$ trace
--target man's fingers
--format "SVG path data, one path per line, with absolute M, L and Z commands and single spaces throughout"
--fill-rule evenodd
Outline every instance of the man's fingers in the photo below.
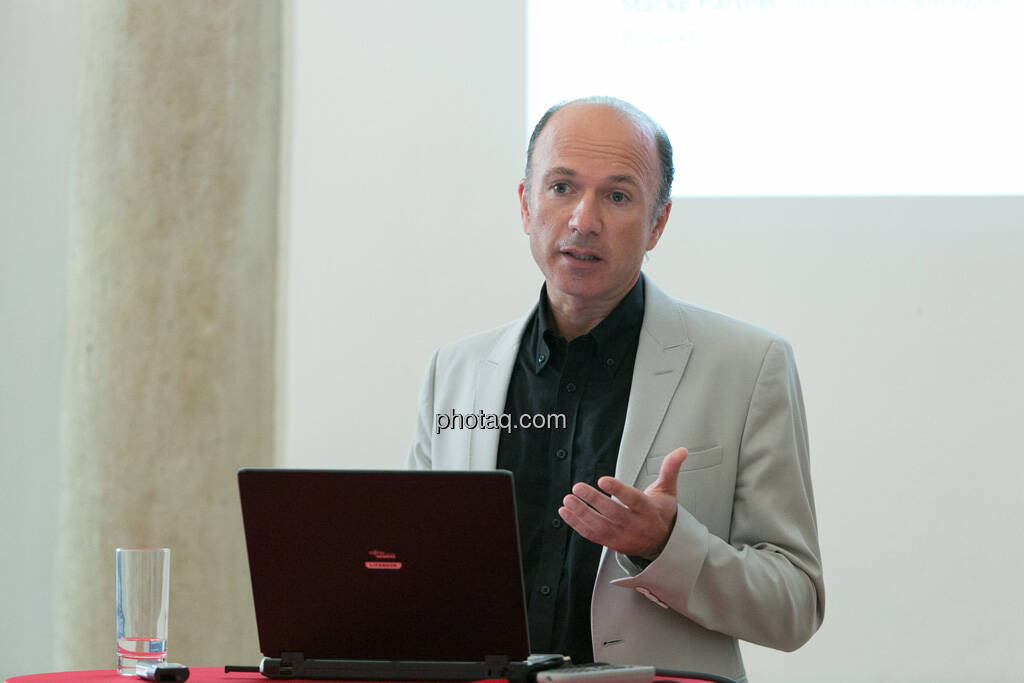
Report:
M 598 481 L 598 486 L 606 493 L 610 496 L 616 497 L 622 504 L 629 508 L 633 508 L 646 504 L 646 498 L 644 493 L 610 476 L 603 476 Z
M 658 479 L 645 490 L 646 494 L 658 494 L 667 495 L 676 497 L 677 479 L 681 466 L 688 454 L 687 449 L 682 447 L 676 449 L 668 454 L 664 459 L 661 466 Z
M 616 523 L 623 521 L 627 511 L 624 506 L 586 484 L 578 483 L 573 487 L 571 495 L 566 496 L 565 503 L 571 498 L 575 498 L 581 501 L 604 517 Z
M 559 516 L 580 535 L 589 540 L 602 544 L 607 540 L 608 530 L 608 522 L 593 509 L 573 496 L 566 496 L 564 504 L 558 511 Z
M 612 477 L 604 476 L 597 481 L 600 490 L 582 482 L 575 484 L 571 493 L 565 496 L 557 514 L 584 538 L 617 551 L 652 558 L 658 554 L 664 546 L 670 532 L 675 513 L 676 482 L 680 468 L 687 455 L 686 448 L 679 448 L 666 455 L 661 466 L 658 479 L 642 492 Z

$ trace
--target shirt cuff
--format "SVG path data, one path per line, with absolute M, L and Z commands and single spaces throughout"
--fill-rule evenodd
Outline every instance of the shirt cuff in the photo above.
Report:
M 649 561 L 616 553 L 617 563 L 629 576 L 610 581 L 614 585 L 624 588 L 632 588 L 660 606 L 672 605 L 678 612 L 686 602 L 707 556 L 709 531 L 689 512 L 679 505 L 676 521 L 668 541 L 657 558 Z M 642 566 L 637 560 L 648 563 Z

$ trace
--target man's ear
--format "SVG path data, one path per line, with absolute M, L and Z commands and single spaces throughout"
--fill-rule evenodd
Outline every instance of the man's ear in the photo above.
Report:
M 524 233 L 529 234 L 529 230 L 528 228 L 530 219 L 529 198 L 526 188 L 525 179 L 522 179 L 518 186 L 518 194 L 520 202 L 520 209 L 523 228 Z
M 672 203 L 670 199 L 660 212 L 657 217 L 647 244 L 645 250 L 650 251 L 655 247 L 664 231 L 672 208 Z

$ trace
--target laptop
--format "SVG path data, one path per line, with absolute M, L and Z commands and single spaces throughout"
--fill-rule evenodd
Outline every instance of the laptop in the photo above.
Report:
M 375 680 L 473 680 L 491 678 L 519 678 L 525 671 L 560 665 L 561 657 L 544 664 L 530 656 L 512 474 L 505 471 L 474 472 L 310 470 L 242 468 L 238 473 L 241 503 L 264 675 L 271 678 Z

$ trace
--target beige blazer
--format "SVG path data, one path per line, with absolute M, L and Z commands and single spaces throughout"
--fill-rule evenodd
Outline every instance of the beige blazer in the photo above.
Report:
M 594 657 L 599 662 L 655 664 L 659 667 L 703 671 L 746 680 L 737 638 L 786 651 L 802 646 L 820 626 L 824 612 L 824 590 L 809 464 L 807 434 L 799 380 L 790 344 L 771 333 L 714 312 L 672 299 L 645 277 L 645 309 L 615 477 L 642 489 L 656 479 L 664 456 L 681 445 L 690 451 L 678 478 L 679 515 L 662 555 L 642 569 L 623 556 L 605 548 L 595 583 L 591 608 Z M 407 465 L 419 469 L 494 469 L 500 431 L 491 429 L 435 430 L 435 415 L 445 412 L 503 414 L 508 386 L 525 322 L 525 318 L 438 349 L 427 368 L 420 396 L 417 426 Z

